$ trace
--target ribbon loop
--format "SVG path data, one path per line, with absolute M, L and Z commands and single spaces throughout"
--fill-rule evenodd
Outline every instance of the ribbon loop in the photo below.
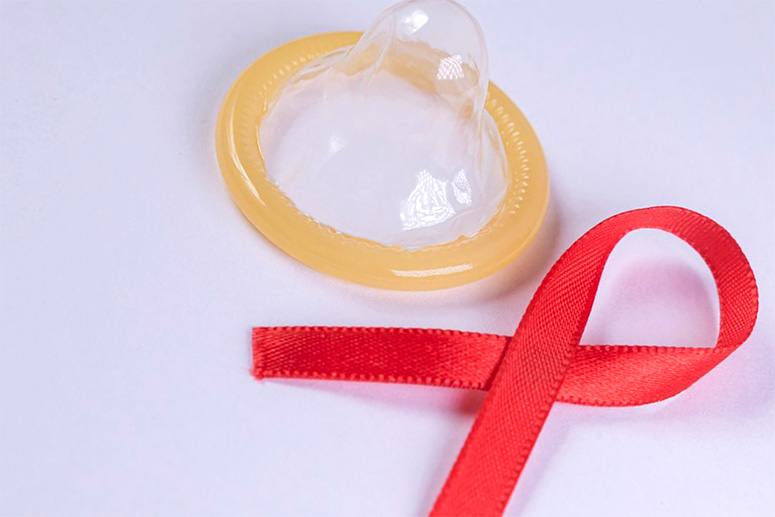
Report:
M 513 337 L 465 332 L 427 329 L 309 327 L 256 328 L 253 333 L 254 373 L 257 377 L 314 378 L 410 383 L 485 389 L 489 392 L 460 454 L 432 510 L 433 516 L 499 515 L 505 507 L 554 401 L 603 406 L 641 405 L 669 397 L 687 388 L 742 344 L 753 328 L 758 308 L 757 290 L 751 268 L 736 242 L 721 226 L 699 214 L 679 207 L 658 207 L 622 213 L 601 222 L 576 241 L 556 262 L 533 297 Z M 578 344 L 590 312 L 605 263 L 616 244 L 631 230 L 653 228 L 673 233 L 694 248 L 708 264 L 718 288 L 720 312 L 719 336 L 715 348 L 697 348 Z

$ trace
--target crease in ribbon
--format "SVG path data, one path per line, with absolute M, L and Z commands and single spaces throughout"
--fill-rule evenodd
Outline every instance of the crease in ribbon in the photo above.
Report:
M 258 327 L 253 330 L 253 374 L 258 378 L 294 378 L 406 383 L 485 390 L 489 391 L 462 449 L 430 513 L 434 516 L 491 516 L 502 514 L 554 401 L 595 406 L 629 406 L 656 402 L 680 393 L 722 361 L 747 339 L 754 326 L 758 309 L 758 294 L 752 269 L 739 246 L 727 231 L 705 216 L 681 207 L 652 207 L 617 214 L 589 230 L 558 259 L 536 291 L 513 337 L 480 333 L 432 329 L 345 327 Z M 658 229 L 677 235 L 696 250 L 710 268 L 718 290 L 720 315 L 718 340 L 713 348 L 693 348 L 672 346 L 580 345 L 580 339 L 590 313 L 605 263 L 616 244 L 630 231 L 647 228 Z

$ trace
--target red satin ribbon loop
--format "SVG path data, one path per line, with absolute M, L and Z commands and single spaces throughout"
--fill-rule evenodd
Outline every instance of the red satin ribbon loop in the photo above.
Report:
M 754 325 L 759 304 L 754 276 L 742 251 L 728 232 L 705 216 L 679 207 L 656 207 L 626 212 L 612 217 L 595 226 L 574 243 L 556 262 L 534 295 L 513 337 L 434 329 L 314 327 L 260 327 L 253 330 L 254 370 L 256 377 L 308 378 L 410 383 L 489 390 L 487 396 L 466 441 L 431 512 L 435 516 L 485 516 L 502 514 L 554 401 L 601 406 L 641 405 L 673 396 L 690 386 L 744 342 Z M 708 264 L 717 285 L 720 309 L 719 335 L 714 348 L 612 345 L 580 345 L 579 341 L 588 318 L 606 260 L 617 243 L 630 231 L 643 228 L 660 229 L 678 236 L 694 248 Z

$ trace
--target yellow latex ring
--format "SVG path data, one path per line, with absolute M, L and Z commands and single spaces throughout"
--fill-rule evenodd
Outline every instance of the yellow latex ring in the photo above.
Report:
M 312 268 L 351 281 L 377 287 L 404 290 L 424 290 L 446 288 L 481 279 L 509 263 L 527 246 L 538 230 L 548 203 L 548 174 L 540 145 L 526 118 L 504 93 L 491 83 L 489 87 L 486 108 L 495 121 L 503 143 L 507 159 L 508 189 L 500 208 L 487 225 L 472 237 L 463 237 L 452 242 L 411 251 L 344 234 L 318 222 L 298 210 L 267 176 L 258 138 L 258 128 L 274 95 L 278 93 L 286 80 L 307 63 L 338 48 L 354 45 L 362 34 L 357 32 L 342 32 L 315 35 L 290 42 L 267 53 L 247 69 L 231 87 L 220 113 L 216 131 L 216 148 L 222 173 L 234 200 L 248 220 L 280 249 Z

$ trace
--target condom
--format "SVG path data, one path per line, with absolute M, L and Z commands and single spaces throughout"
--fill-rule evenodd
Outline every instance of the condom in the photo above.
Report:
M 315 270 L 374 287 L 408 290 L 447 288 L 479 279 L 508 264 L 529 244 L 541 224 L 548 201 L 548 176 L 540 145 L 527 120 L 507 96 L 488 80 L 487 53 L 481 28 L 469 13 L 452 0 L 409 0 L 385 10 L 365 34 L 350 32 L 318 34 L 290 42 L 264 55 L 241 75 L 227 95 L 217 123 L 216 144 L 220 166 L 233 199 L 252 224 L 281 249 Z

